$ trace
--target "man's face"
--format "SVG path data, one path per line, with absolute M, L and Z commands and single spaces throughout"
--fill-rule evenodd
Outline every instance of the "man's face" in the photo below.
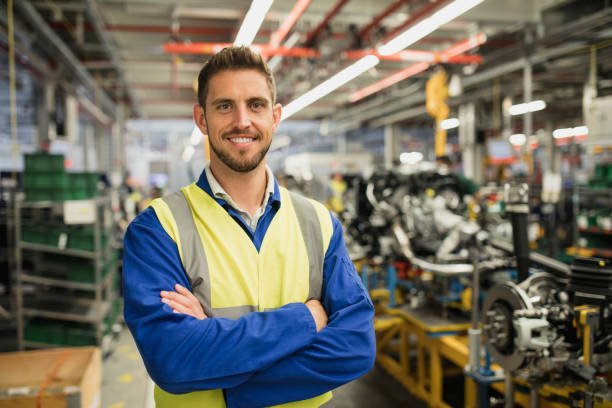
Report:
M 205 113 L 199 105 L 194 106 L 194 119 L 204 134 L 208 134 L 211 151 L 211 162 L 219 162 L 235 172 L 251 172 L 261 164 L 265 164 L 264 158 L 270 146 L 272 136 L 279 124 L 281 115 L 281 105 L 272 106 L 271 92 L 264 76 L 256 70 L 245 70 L 222 71 L 212 76 L 209 81 L 208 92 L 205 103 Z

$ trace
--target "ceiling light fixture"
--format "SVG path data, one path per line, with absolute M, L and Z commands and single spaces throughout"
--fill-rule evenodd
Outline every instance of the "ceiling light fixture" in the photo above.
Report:
M 302 109 L 308 106 L 319 99 L 322 98 L 341 86 L 375 66 L 380 62 L 379 58 L 373 55 L 369 55 L 362 58 L 309 91 L 283 107 L 282 120 L 286 119 Z
M 399 158 L 401 163 L 404 164 L 415 164 L 419 162 L 424 158 L 423 154 L 419 152 L 414 151 L 412 152 L 407 152 L 401 153 Z
M 509 142 L 514 146 L 522 146 L 525 144 L 526 140 L 526 135 L 524 134 L 512 134 L 509 138 Z
M 528 112 L 533 112 L 545 109 L 547 104 L 542 100 L 535 100 L 537 101 L 532 101 L 528 103 L 523 103 L 510 106 L 509 111 L 510 115 L 519 115 L 524 114 Z
M 443 120 L 440 124 L 441 129 L 446 130 L 448 130 L 459 127 L 459 120 L 456 118 L 448 118 L 450 119 Z
M 353 92 L 349 96 L 349 101 L 354 102 L 358 101 L 368 96 L 424 71 L 428 69 L 431 64 L 435 62 L 435 58 L 430 62 L 422 62 L 413 64 L 394 73 L 380 80 Z M 438 54 L 443 61 L 451 58 L 455 58 L 459 56 L 458 52 L 464 52 L 470 50 L 469 46 L 474 48 L 480 45 L 486 40 L 486 35 L 479 33 L 454 45 Z M 406 50 L 393 54 L 395 56 L 414 51 Z
M 569 128 L 565 128 L 557 129 L 553 131 L 553 138 L 558 139 L 573 137 L 578 136 L 584 136 L 588 135 L 588 126 L 578 126 L 580 127 Z
M 273 0 L 253 0 L 249 9 L 244 19 L 233 45 L 236 46 L 249 46 L 253 41 L 265 17 L 273 2 Z
M 430 16 L 422 20 L 394 38 L 378 48 L 378 52 L 383 55 L 390 55 L 402 50 L 412 44 L 418 41 L 434 31 L 441 26 L 451 21 L 469 10 L 485 0 L 456 0 L 437 11 Z

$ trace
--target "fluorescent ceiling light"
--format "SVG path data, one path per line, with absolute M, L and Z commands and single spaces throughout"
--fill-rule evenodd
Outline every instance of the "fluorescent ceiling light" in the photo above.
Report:
M 545 109 L 547 104 L 541 100 L 535 100 L 537 101 L 532 101 L 528 103 L 523 103 L 510 106 L 509 111 L 510 115 L 519 115 L 524 114 L 528 112 L 533 112 Z
M 244 19 L 233 45 L 238 46 L 242 45 L 247 46 L 251 45 L 265 17 L 273 2 L 273 0 L 253 0 L 249 9 Z
M 485 0 L 456 0 L 437 11 L 430 16 L 422 20 L 377 49 L 381 55 L 390 55 L 402 50 L 412 44 L 418 41 L 434 31 L 441 26 L 451 21 L 457 17 L 463 14 Z
M 403 152 L 405 153 L 401 153 L 399 158 L 401 163 L 406 164 L 415 164 L 422 160 L 423 158 L 423 154 L 419 152 Z
M 192 132 L 190 137 L 190 141 L 192 145 L 197 146 L 202 140 L 204 136 L 203 134 L 197 126 L 195 126 Z
M 520 146 L 524 145 L 526 141 L 526 137 L 525 134 L 514 134 L 509 137 L 509 142 L 514 146 Z
M 569 128 L 565 128 L 557 129 L 553 131 L 553 137 L 556 139 L 560 139 L 578 136 L 588 135 L 588 126 L 578 126 L 580 127 Z
M 379 58 L 374 55 L 367 55 L 333 76 L 295 100 L 283 107 L 282 116 L 282 120 L 286 119 L 302 109 L 308 106 L 319 99 L 327 95 L 336 89 L 375 66 L 380 62 Z
M 448 118 L 450 119 L 443 120 L 440 124 L 441 129 L 446 130 L 457 128 L 459 125 L 459 120 L 456 118 Z

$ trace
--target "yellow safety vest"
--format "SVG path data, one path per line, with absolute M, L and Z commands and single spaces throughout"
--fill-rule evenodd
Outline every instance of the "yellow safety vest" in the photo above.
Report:
M 280 191 L 282 204 L 269 226 L 259 251 L 248 236 L 230 215 L 207 193 L 194 183 L 169 196 L 154 200 L 151 205 L 164 229 L 177 245 L 181 259 L 195 296 L 199 299 L 207 316 L 237 319 L 248 312 L 273 310 L 289 303 L 320 299 L 322 280 L 323 259 L 334 229 L 328 211 L 321 204 L 294 194 L 281 187 Z M 154 395 L 157 408 L 226 408 L 222 390 L 201 391 L 178 395 L 167 393 L 155 385 Z M 314 398 L 275 406 L 285 408 L 310 408 L 319 407 L 333 396 L 329 392 Z

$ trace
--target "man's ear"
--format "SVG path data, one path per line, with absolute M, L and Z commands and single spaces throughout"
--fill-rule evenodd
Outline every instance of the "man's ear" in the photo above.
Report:
M 277 104 L 273 106 L 273 129 L 275 133 L 280 123 L 282 116 L 282 105 L 277 103 Z
M 193 111 L 193 115 L 194 121 L 196 125 L 204 135 L 208 135 L 207 126 L 206 120 L 203 107 L 202 106 L 198 104 L 194 104 Z

